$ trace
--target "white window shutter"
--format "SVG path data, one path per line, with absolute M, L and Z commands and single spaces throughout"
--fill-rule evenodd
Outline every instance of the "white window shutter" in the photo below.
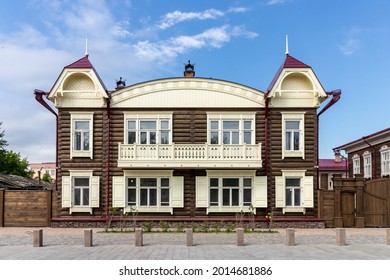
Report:
M 184 207 L 184 177 L 182 176 L 176 176 L 172 177 L 172 182 L 171 189 L 172 191 L 170 197 L 170 207 Z
M 276 176 L 275 179 L 275 207 L 285 207 L 285 188 L 284 177 L 282 176 Z
M 258 176 L 254 177 L 254 188 L 253 186 L 254 193 L 252 201 L 253 201 L 253 206 L 256 207 L 267 207 L 267 177 L 265 176 Z
M 207 207 L 209 206 L 208 199 L 208 177 L 204 176 L 196 176 L 196 189 L 195 187 L 196 195 L 196 207 Z
M 72 199 L 72 191 L 71 180 L 71 176 L 62 176 L 62 207 L 66 208 L 71 207 Z
M 302 206 L 306 208 L 309 207 L 314 207 L 314 192 L 313 185 L 314 187 L 313 180 L 313 176 L 305 176 L 303 179 L 303 197 Z
M 99 207 L 100 193 L 100 177 L 98 176 L 93 176 L 91 177 L 90 192 L 90 207 L 95 207 L 95 208 Z
M 126 198 L 125 191 L 125 180 L 124 176 L 113 176 L 112 179 L 112 207 L 117 207 L 121 208 L 126 206 L 125 203 Z

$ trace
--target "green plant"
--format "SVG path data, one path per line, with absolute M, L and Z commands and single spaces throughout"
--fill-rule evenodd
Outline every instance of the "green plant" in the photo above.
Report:
M 183 223 L 178 223 L 177 226 L 177 230 L 176 228 L 177 232 L 183 232 L 184 231 L 184 227 Z
M 210 226 L 208 221 L 205 221 L 201 226 L 201 231 L 204 232 L 208 232 L 209 230 L 209 228 Z
M 243 224 L 243 220 L 245 216 L 245 212 L 244 214 L 243 210 L 239 211 L 241 212 L 236 213 L 236 226 L 240 226 L 240 228 Z
M 225 229 L 225 232 L 229 233 L 234 231 L 235 227 L 235 225 L 233 224 L 228 224 Z
M 193 232 L 195 233 L 196 232 L 198 227 L 196 223 L 192 222 L 191 227 Z
M 153 222 L 151 221 L 145 221 L 143 224 L 143 230 L 146 232 L 151 232 L 153 227 Z
M 165 221 L 160 221 L 160 225 L 162 232 L 168 232 L 169 230 L 169 223 Z

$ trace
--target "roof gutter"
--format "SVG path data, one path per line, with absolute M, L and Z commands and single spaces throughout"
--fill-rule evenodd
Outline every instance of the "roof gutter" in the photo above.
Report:
M 331 95 L 333 96 L 331 100 L 328 103 L 317 115 L 317 141 L 319 141 L 319 117 L 332 106 L 336 103 L 338 102 L 341 97 L 341 89 L 337 89 L 330 92 L 326 92 L 326 93 L 329 97 Z M 317 189 L 319 189 L 319 165 L 319 146 L 317 143 L 317 162 L 316 166 L 317 170 Z
M 55 115 L 56 119 L 56 169 L 55 188 L 56 192 L 58 189 L 57 183 L 58 181 L 58 171 L 59 167 L 58 166 L 58 115 L 46 102 L 43 97 L 44 95 L 46 98 L 49 93 L 41 90 L 35 89 L 34 91 L 35 99 L 44 107 L 53 114 Z

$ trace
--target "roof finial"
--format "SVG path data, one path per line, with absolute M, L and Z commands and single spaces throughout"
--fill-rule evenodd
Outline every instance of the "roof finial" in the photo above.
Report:
M 88 57 L 89 56 L 88 49 L 88 36 L 86 36 L 86 49 L 85 56 Z
M 288 36 L 286 33 L 286 50 L 285 54 L 288 55 L 289 54 L 288 45 Z

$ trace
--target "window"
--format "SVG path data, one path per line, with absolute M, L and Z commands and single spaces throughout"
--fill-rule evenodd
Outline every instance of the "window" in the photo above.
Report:
M 89 177 L 74 177 L 76 178 L 73 178 L 74 198 L 73 196 L 74 201 L 73 205 L 76 206 L 89 206 Z
M 314 207 L 314 180 L 313 176 L 306 176 L 305 174 L 306 170 L 282 170 L 282 176 L 275 176 L 275 203 L 276 207 L 282 207 L 283 213 L 288 212 L 301 212 L 305 213 L 305 209 Z
M 125 140 L 126 144 L 171 144 L 171 115 L 167 114 L 157 114 L 155 118 L 150 114 L 126 114 L 126 133 Z
M 282 112 L 282 154 L 282 158 L 289 157 L 300 157 L 304 158 L 304 113 L 294 112 L 293 113 L 289 112 Z
M 169 206 L 170 196 L 170 178 L 143 178 L 131 177 L 127 179 L 127 202 L 128 206 L 137 206 L 137 204 L 142 207 L 155 206 Z M 138 189 L 139 197 L 137 201 L 137 188 Z
M 356 154 L 352 157 L 353 167 L 353 175 L 360 174 L 360 156 Z
M 300 197 L 301 191 L 301 179 L 299 178 L 286 178 L 286 183 L 285 181 L 286 187 L 286 205 L 287 207 L 292 206 L 301 206 L 301 195 Z
M 372 177 L 372 162 L 371 153 L 367 151 L 363 153 L 364 170 L 364 178 L 368 178 L 367 179 Z
M 208 114 L 208 123 L 209 131 L 208 135 L 210 144 L 254 144 L 254 114 L 222 114 L 214 113 L 212 114 Z
M 248 212 L 251 205 L 255 207 L 267 207 L 267 178 L 264 176 L 255 176 L 256 171 L 246 170 L 239 171 L 233 170 L 207 170 L 207 176 L 196 176 L 196 207 L 205 207 L 207 213 L 214 212 Z
M 389 176 L 390 174 L 390 150 L 388 146 L 387 145 L 383 145 L 380 150 L 381 156 L 381 176 Z
M 251 205 L 252 201 L 252 178 L 209 178 L 210 194 L 210 206 L 247 206 Z
M 92 213 L 92 208 L 99 207 L 100 180 L 99 176 L 93 176 L 93 171 L 78 171 L 72 170 L 70 172 L 70 176 L 62 176 L 62 207 L 70 209 L 70 213 L 75 212 L 88 212 Z
M 88 157 L 92 158 L 92 140 L 93 117 L 93 113 L 71 113 L 71 129 L 72 133 L 71 140 L 71 158 L 76 157 Z
M 173 208 L 184 207 L 184 178 L 181 176 L 173 176 L 173 170 L 128 170 L 124 172 L 124 176 L 113 176 L 112 197 L 113 201 L 112 202 L 113 207 L 124 208 L 124 212 L 129 212 L 135 209 L 139 212 L 171 212 L 173 215 Z

